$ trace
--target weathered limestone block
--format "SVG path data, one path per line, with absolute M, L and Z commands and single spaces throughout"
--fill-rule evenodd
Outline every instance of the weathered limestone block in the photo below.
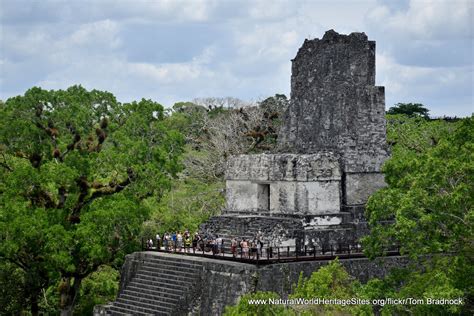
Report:
M 349 205 L 365 204 L 371 194 L 382 188 L 386 185 L 383 174 L 379 173 L 347 173 L 346 176 L 345 186 L 346 196 L 346 204 Z
M 278 213 L 300 215 L 315 215 L 319 214 L 339 212 L 340 208 L 340 181 L 295 182 L 288 182 L 280 181 L 271 184 L 270 205 L 270 211 L 274 214 Z
M 227 213 L 247 211 L 261 212 L 265 211 L 272 214 L 293 214 L 306 215 L 338 212 L 340 208 L 341 194 L 341 173 L 339 163 L 339 157 L 330 152 L 319 152 L 311 155 L 283 154 L 271 155 L 266 154 L 254 155 L 241 155 L 230 158 L 226 174 L 226 191 L 227 205 L 226 209 Z
M 387 157 L 385 133 L 385 106 L 384 87 L 375 87 L 375 42 L 369 41 L 364 33 L 353 33 L 349 35 L 341 35 L 331 30 L 327 32 L 322 39 L 306 40 L 292 63 L 292 81 L 291 103 L 284 117 L 284 123 L 279 136 L 279 147 L 281 152 L 309 154 L 321 151 L 331 151 L 342 156 L 342 170 L 352 172 L 373 172 L 380 171 L 380 166 Z
M 344 172 L 351 173 L 371 173 L 380 172 L 383 164 L 388 158 L 388 152 L 384 149 L 376 149 L 354 149 L 346 150 L 343 154 L 344 168 L 343 166 Z
M 339 157 L 331 152 L 322 151 L 308 155 L 288 154 L 272 154 L 242 155 L 231 157 L 227 163 L 226 174 L 226 180 L 249 180 L 258 182 L 273 181 L 317 181 L 340 180 L 341 174 L 339 163 Z
M 329 261 L 311 261 L 309 262 L 303 262 L 280 264 L 275 264 L 262 267 L 258 270 L 258 283 L 256 289 L 262 291 L 273 291 L 279 293 L 282 297 L 286 297 L 291 291 L 293 285 L 297 283 L 298 278 L 301 273 L 307 278 L 310 277 L 313 272 L 326 265 Z M 382 278 L 388 274 L 392 269 L 409 266 L 410 261 L 405 257 L 383 257 L 370 262 L 367 258 L 355 259 L 339 259 L 339 261 L 344 267 L 348 273 L 364 283 L 373 277 Z
M 229 181 L 229 179 L 226 183 L 226 196 L 227 210 L 258 210 L 258 185 L 249 181 L 243 180 L 235 180 Z
M 272 214 L 285 214 L 312 215 L 339 212 L 341 205 L 341 181 L 315 181 L 311 182 L 283 181 L 278 181 L 262 185 L 251 181 L 237 180 L 226 180 L 226 186 L 227 206 L 225 211 L 229 213 L 246 211 L 265 212 Z M 262 192 L 268 192 L 269 189 L 269 193 L 266 197 Z M 268 186 L 268 190 L 264 188 Z
M 226 177 L 227 212 L 256 211 L 254 212 L 266 211 L 272 214 L 295 214 L 306 215 L 338 212 L 340 208 L 341 194 L 341 173 L 337 156 L 329 152 L 321 152 L 311 155 L 282 154 L 274 155 L 263 154 L 259 155 L 244 155 L 232 157 L 229 161 Z
M 348 83 L 352 85 L 360 85 L 362 86 L 375 84 L 375 41 L 369 41 L 365 33 L 352 33 L 348 35 L 339 34 L 333 30 L 329 30 L 325 34 L 322 39 L 316 39 L 310 40 L 306 39 L 293 61 L 292 70 L 292 92 L 299 91 L 305 88 L 308 89 L 315 86 L 323 86 L 327 84 L 342 83 Z

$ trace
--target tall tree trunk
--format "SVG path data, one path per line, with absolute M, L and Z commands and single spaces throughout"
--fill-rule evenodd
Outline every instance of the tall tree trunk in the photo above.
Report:
M 61 311 L 60 316 L 72 316 L 74 308 L 77 302 L 77 299 L 79 295 L 80 286 L 83 278 L 73 278 L 69 277 L 67 278 L 63 278 L 60 288 L 60 307 Z M 72 280 L 72 285 L 71 283 Z

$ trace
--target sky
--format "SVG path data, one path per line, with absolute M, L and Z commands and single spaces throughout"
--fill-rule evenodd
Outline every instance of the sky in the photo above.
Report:
M 474 41 L 474 0 L 406 0 L 401 1 L 385 0 L 306 1 L 292 0 L 149 0 L 145 1 L 133 0 L 0 0 L 0 99 L 4 100 L 23 93 L 34 85 L 47 89 L 63 89 L 78 83 L 88 89 L 97 89 L 112 92 L 121 103 L 146 98 L 170 107 L 176 102 L 208 97 L 234 97 L 249 101 L 257 101 L 280 92 L 290 96 L 291 60 L 306 38 L 321 38 L 326 30 L 333 29 L 340 33 L 365 32 L 371 40 L 376 40 L 376 85 L 385 86 L 387 108 L 397 103 L 423 103 L 433 116 L 470 116 L 474 111 L 474 73 L 473 69 Z

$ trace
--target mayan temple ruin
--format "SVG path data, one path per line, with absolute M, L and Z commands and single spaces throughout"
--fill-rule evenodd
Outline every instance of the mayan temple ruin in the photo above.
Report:
M 320 39 L 305 40 L 292 62 L 291 101 L 284 118 L 278 141 L 278 153 L 236 156 L 229 159 L 226 174 L 226 207 L 222 215 L 214 217 L 201 226 L 201 232 L 222 236 L 228 246 L 231 237 L 252 238 L 259 233 L 266 247 L 288 247 L 288 256 L 308 255 L 306 249 L 335 249 L 340 245 L 357 245 L 359 238 L 369 232 L 364 217 L 364 208 L 369 196 L 384 185 L 384 178 L 380 171 L 383 163 L 387 158 L 384 88 L 375 86 L 375 41 L 369 41 L 364 33 L 339 34 L 331 29 Z M 254 290 L 273 291 L 285 298 L 302 272 L 307 277 L 329 260 L 318 259 L 315 250 L 307 260 L 276 260 L 258 263 L 203 256 L 149 251 L 136 252 L 127 256 L 122 272 L 119 294 L 115 302 L 95 308 L 95 315 L 221 315 L 226 305 L 235 304 L 241 295 Z M 363 282 L 370 278 L 383 276 L 391 267 L 403 264 L 404 258 L 396 255 L 371 261 L 362 256 L 356 257 L 348 255 L 339 258 L 349 273 Z
M 279 137 L 279 154 L 242 155 L 230 159 L 226 175 L 226 195 L 227 205 L 224 216 L 213 218 L 204 228 L 227 238 L 231 236 L 251 236 L 260 231 L 266 243 L 273 245 L 321 246 L 342 243 L 353 243 L 367 232 L 363 216 L 364 206 L 369 196 L 384 185 L 383 176 L 380 172 L 382 164 L 388 156 L 386 145 L 384 88 L 375 86 L 375 41 L 369 41 L 365 33 L 353 33 L 349 35 L 341 35 L 332 30 L 327 32 L 322 39 L 306 40 L 292 61 L 291 102 L 285 115 Z

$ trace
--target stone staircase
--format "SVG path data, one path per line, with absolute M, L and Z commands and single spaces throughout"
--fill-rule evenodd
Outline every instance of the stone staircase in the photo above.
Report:
M 138 267 L 135 274 L 121 290 L 115 302 L 111 303 L 107 308 L 106 315 L 177 315 L 182 313 L 179 309 L 187 299 L 192 290 L 196 284 L 203 268 L 202 263 L 184 258 L 168 256 L 155 256 L 152 254 L 145 256 L 143 260 Z

